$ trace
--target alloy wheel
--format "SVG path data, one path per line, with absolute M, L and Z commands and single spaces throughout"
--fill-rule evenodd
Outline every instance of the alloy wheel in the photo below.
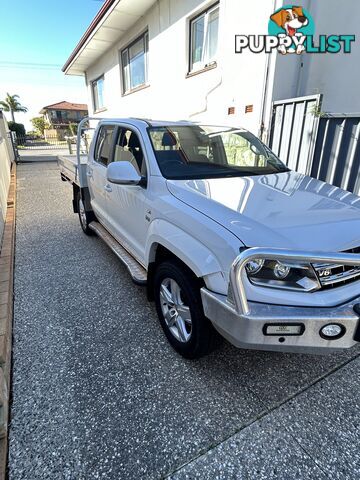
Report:
M 189 340 L 192 332 L 192 321 L 189 307 L 184 303 L 180 286 L 178 284 L 174 279 L 166 278 L 161 282 L 160 289 L 160 300 L 162 312 L 167 326 L 172 335 L 180 342 L 185 343 Z
M 79 213 L 80 221 L 84 229 L 88 228 L 87 227 L 87 220 L 86 213 L 85 209 L 84 204 L 81 198 L 80 197 L 79 204 Z

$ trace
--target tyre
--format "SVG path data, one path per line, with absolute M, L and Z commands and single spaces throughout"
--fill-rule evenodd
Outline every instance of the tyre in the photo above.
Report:
M 204 315 L 201 299 L 199 281 L 190 271 L 179 262 L 171 260 L 166 260 L 157 267 L 154 276 L 154 295 L 158 317 L 168 341 L 177 352 L 184 357 L 190 359 L 200 358 L 212 351 L 219 338 L 211 323 Z
M 80 192 L 79 192 L 77 197 L 78 211 L 79 218 L 81 227 L 84 233 L 89 236 L 94 235 L 94 232 L 89 228 L 89 224 L 95 219 L 94 213 L 86 211 L 85 208 Z

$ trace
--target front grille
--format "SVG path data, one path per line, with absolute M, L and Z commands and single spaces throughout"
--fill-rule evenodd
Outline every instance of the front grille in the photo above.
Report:
M 319 279 L 321 285 L 323 290 L 327 289 L 331 289 L 340 286 L 345 285 L 360 279 L 360 267 L 348 266 L 343 265 L 325 264 L 314 264 L 313 266 Z M 351 253 L 360 254 L 360 247 L 359 247 L 348 250 L 342 253 Z

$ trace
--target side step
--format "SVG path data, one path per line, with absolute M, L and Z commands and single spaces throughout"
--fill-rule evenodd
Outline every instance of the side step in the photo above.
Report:
M 98 222 L 94 221 L 89 224 L 89 228 L 95 232 L 109 247 L 113 251 L 117 257 L 121 260 L 128 270 L 131 276 L 133 281 L 137 284 L 142 285 L 146 285 L 147 281 L 147 272 L 119 242 Z

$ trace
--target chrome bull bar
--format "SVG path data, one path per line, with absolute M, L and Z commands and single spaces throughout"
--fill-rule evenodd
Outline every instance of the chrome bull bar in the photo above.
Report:
M 232 265 L 230 272 L 230 279 L 236 310 L 240 315 L 250 315 L 250 309 L 245 290 L 245 278 L 247 278 L 245 267 L 248 262 L 255 259 L 260 259 L 275 260 L 292 263 L 299 262 L 310 264 L 317 263 L 324 263 L 334 265 L 339 264 L 349 266 L 360 267 L 360 254 L 340 253 L 312 252 L 306 251 L 293 251 L 285 249 L 277 249 L 269 248 L 255 247 L 244 250 L 235 260 Z

